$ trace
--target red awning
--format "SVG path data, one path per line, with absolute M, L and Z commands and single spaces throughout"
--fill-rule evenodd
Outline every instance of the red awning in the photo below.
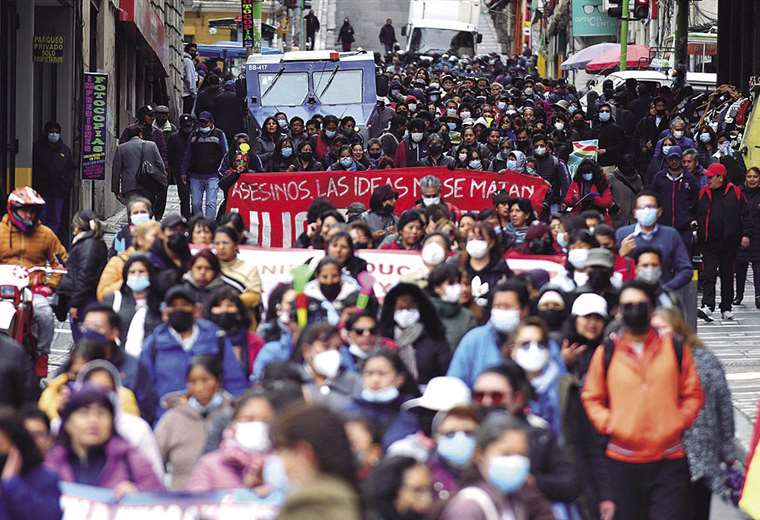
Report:
M 153 51 L 166 74 L 169 69 L 169 58 L 170 54 L 164 25 L 160 15 L 148 0 L 120 0 L 120 21 L 124 23 L 132 24 L 140 34 Z
M 609 70 L 619 67 L 620 61 L 620 46 L 606 50 L 587 64 L 584 69 L 589 73 L 597 73 L 602 71 Z M 649 47 L 638 45 L 627 45 L 627 59 L 626 68 L 643 68 L 649 65 L 650 59 Z

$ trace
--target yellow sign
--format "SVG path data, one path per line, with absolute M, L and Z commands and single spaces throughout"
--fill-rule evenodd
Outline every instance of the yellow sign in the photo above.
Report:
M 57 35 L 35 35 L 33 38 L 33 61 L 43 63 L 54 63 L 59 64 L 64 62 L 64 37 Z

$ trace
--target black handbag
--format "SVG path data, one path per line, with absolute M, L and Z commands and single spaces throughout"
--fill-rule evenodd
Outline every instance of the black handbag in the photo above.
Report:
M 136 181 L 139 186 L 152 193 L 160 192 L 161 191 L 168 186 L 168 180 L 166 175 L 157 168 L 151 162 L 144 159 L 144 150 L 145 142 L 141 143 L 140 162 L 136 176 Z

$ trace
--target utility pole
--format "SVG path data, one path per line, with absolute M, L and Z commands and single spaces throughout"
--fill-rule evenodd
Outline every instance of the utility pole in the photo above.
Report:
M 629 10 L 629 0 L 622 0 L 621 7 L 620 41 L 620 59 L 619 70 L 622 71 L 626 70 L 627 66 L 627 52 L 628 30 L 628 23 L 630 15 Z
M 676 26 L 675 39 L 675 65 L 681 64 L 685 66 L 687 64 L 688 56 L 688 15 L 689 11 L 688 4 L 688 0 L 677 0 Z

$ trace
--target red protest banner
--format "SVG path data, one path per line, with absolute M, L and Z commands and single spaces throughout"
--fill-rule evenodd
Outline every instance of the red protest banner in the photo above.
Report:
M 244 174 L 228 193 L 227 209 L 239 212 L 255 239 L 254 244 L 269 247 L 292 247 L 298 235 L 305 230 L 307 208 L 314 199 L 319 197 L 328 199 L 339 208 L 345 208 L 354 202 L 361 202 L 368 207 L 371 192 L 380 185 L 389 184 L 400 194 L 396 207 L 397 213 L 413 207 L 421 197 L 420 179 L 426 175 L 434 175 L 442 181 L 442 198 L 465 211 L 492 208 L 491 196 L 504 188 L 511 196 L 530 199 L 533 207 L 540 210 L 550 185 L 541 178 L 510 172 L 497 173 L 466 170 L 450 170 L 446 168 L 405 168 L 387 170 L 316 172 L 281 172 Z

